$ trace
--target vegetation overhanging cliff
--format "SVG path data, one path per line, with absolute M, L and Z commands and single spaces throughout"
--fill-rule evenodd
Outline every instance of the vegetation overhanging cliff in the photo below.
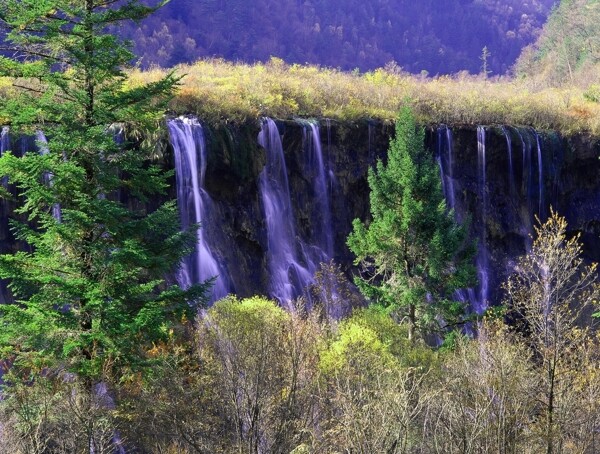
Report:
M 348 72 L 315 66 L 289 65 L 278 59 L 271 59 L 269 63 L 251 65 L 214 60 L 204 60 L 191 65 L 178 66 L 173 70 L 184 77 L 178 94 L 170 106 L 173 114 L 194 114 L 211 123 L 238 121 L 265 116 L 280 118 L 309 117 L 324 117 L 340 120 L 374 119 L 392 121 L 402 103 L 409 101 L 419 121 L 425 124 L 471 125 L 478 124 L 508 124 L 516 126 L 532 126 L 539 130 L 554 130 L 564 135 L 579 133 L 600 134 L 600 105 L 585 89 L 572 87 L 548 88 L 528 84 L 527 80 L 504 78 L 492 79 L 460 73 L 451 77 L 425 78 L 409 75 L 392 65 L 366 73 Z M 129 75 L 129 88 L 135 87 L 145 81 L 152 81 L 164 76 L 167 70 L 156 68 L 148 71 L 134 70 Z

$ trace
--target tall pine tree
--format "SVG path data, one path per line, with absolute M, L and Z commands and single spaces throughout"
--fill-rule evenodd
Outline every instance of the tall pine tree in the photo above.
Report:
M 148 364 L 147 350 L 158 340 L 168 338 L 172 324 L 191 312 L 195 303 L 203 302 L 205 286 L 201 285 L 185 291 L 164 281 L 191 249 L 194 233 L 180 233 L 176 205 L 171 201 L 150 212 L 143 207 L 165 197 L 171 175 L 150 162 L 152 147 L 114 139 L 114 125 L 125 124 L 143 132 L 157 127 L 179 79 L 171 74 L 157 82 L 129 88 L 124 71 L 133 59 L 129 46 L 107 31 L 126 21 L 140 21 L 167 1 L 150 6 L 138 0 L 0 0 L 0 23 L 6 33 L 6 48 L 13 57 L 0 57 L 0 74 L 14 80 L 13 97 L 0 108 L 2 117 L 10 119 L 13 136 L 42 130 L 48 138 L 48 153 L 40 154 L 34 148 L 21 157 L 6 152 L 0 159 L 0 175 L 6 175 L 18 191 L 19 212 L 28 222 L 11 224 L 17 238 L 30 246 L 14 254 L 0 256 L 0 277 L 7 279 L 16 302 L 0 309 L 0 358 L 11 358 L 13 371 L 24 370 L 35 376 L 35 371 L 68 370 L 90 394 L 97 383 L 141 372 Z M 119 200 L 118 193 L 127 193 L 127 204 Z
M 414 339 L 417 330 L 424 332 L 431 330 L 443 319 L 446 324 L 459 323 L 464 311 L 463 304 L 454 299 L 455 290 L 473 285 L 475 278 L 475 270 L 473 265 L 474 245 L 467 241 L 467 228 L 456 223 L 452 212 L 448 211 L 443 197 L 438 167 L 431 152 L 425 148 L 424 129 L 417 126 L 410 108 L 406 106 L 401 109 L 396 122 L 395 138 L 391 141 L 386 162 L 378 161 L 376 168 L 369 171 L 371 222 L 366 224 L 355 218 L 353 225 L 353 231 L 348 238 L 348 244 L 362 270 L 361 276 L 355 280 L 363 294 L 376 303 L 388 307 L 395 317 L 408 322 L 410 340 Z

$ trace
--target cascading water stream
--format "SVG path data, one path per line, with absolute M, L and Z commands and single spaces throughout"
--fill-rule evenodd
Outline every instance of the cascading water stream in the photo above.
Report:
M 99 382 L 94 387 L 94 404 L 100 408 L 111 410 L 115 410 L 115 401 L 108 388 L 107 384 L 104 382 Z M 114 430 L 112 440 L 112 449 L 114 454 L 126 454 L 123 441 L 118 430 Z M 94 447 L 92 443 L 90 446 L 90 453 L 94 452 Z
M 454 210 L 454 216 L 459 223 L 467 209 L 461 203 L 457 203 L 462 199 L 456 199 L 453 172 L 454 161 L 453 138 L 452 130 L 443 124 L 438 129 L 437 133 L 439 163 L 442 176 L 442 185 L 448 210 Z M 474 288 L 470 288 L 457 290 L 454 296 L 458 300 L 464 302 L 468 302 L 470 307 L 478 313 L 482 312 L 485 308 L 484 303 L 487 297 L 487 278 L 488 274 L 487 265 L 487 250 L 483 251 L 479 249 L 477 259 L 477 267 L 479 280 L 486 283 L 485 287 L 480 286 L 479 292 Z M 482 188 L 485 188 L 485 130 L 482 130 L 478 132 L 478 142 L 480 143 L 479 156 L 478 190 L 481 198 L 483 193 Z M 481 243 L 481 237 L 486 234 L 481 227 L 476 233 Z
M 48 141 L 46 137 L 42 131 L 36 131 L 36 143 L 38 147 L 40 155 L 45 155 L 49 153 Z M 60 204 L 56 203 L 52 207 L 52 215 L 56 221 L 60 222 L 62 216 L 61 211 Z M 51 173 L 46 173 L 44 176 L 44 181 L 48 186 L 52 186 L 52 179 L 53 177 Z
M 476 263 L 479 281 L 479 294 L 474 308 L 479 315 L 484 312 L 487 307 L 488 302 L 489 280 L 489 260 L 487 246 L 486 224 L 488 209 L 487 182 L 486 177 L 486 130 L 484 126 L 478 126 L 477 130 L 478 152 L 478 184 L 479 195 L 481 202 L 481 219 L 479 225 L 479 241 L 477 258 Z
M 195 252 L 183 261 L 178 276 L 179 284 L 184 288 L 188 288 L 192 285 L 203 282 L 211 278 L 216 277 L 211 293 L 211 301 L 214 302 L 230 293 L 230 283 L 225 269 L 217 260 L 212 251 L 207 237 L 208 223 L 211 218 L 212 200 L 204 188 L 204 180 L 207 164 L 205 139 L 202 126 L 196 119 L 184 118 L 168 120 L 168 127 L 174 151 L 178 206 L 179 206 L 182 229 L 187 229 L 194 224 L 202 226 L 197 231 L 197 241 Z
M 332 160 L 331 144 L 332 142 L 332 133 L 331 120 L 326 118 L 327 138 L 327 155 L 329 159 L 328 163 L 329 189 L 329 193 L 332 194 L 335 186 L 337 182 L 334 170 L 334 166 Z
M 511 131 L 506 127 L 501 127 L 506 142 L 507 152 L 508 182 L 510 205 L 517 210 L 516 219 L 520 220 L 520 235 L 525 239 L 525 249 L 531 248 L 531 236 L 536 215 L 542 219 L 547 208 L 544 193 L 544 174 L 542 146 L 540 137 L 535 130 L 514 130 L 520 140 L 522 152 L 522 166 L 519 185 L 517 184 L 518 168 L 515 164 Z M 472 308 L 478 313 L 484 312 L 489 302 L 490 274 L 491 265 L 487 240 L 487 227 L 490 214 L 488 180 L 487 182 L 486 128 L 480 125 L 477 129 L 477 193 L 479 207 L 475 214 L 474 232 L 478 239 L 478 251 L 476 262 L 479 285 L 477 289 L 460 290 L 457 294 L 457 298 L 470 302 Z M 444 138 L 444 131 L 450 131 L 448 127 L 441 125 L 437 132 L 439 163 L 442 176 L 442 185 L 448 208 L 454 208 L 456 212 L 464 209 L 453 197 L 455 191 L 452 185 L 452 140 L 448 134 Z
M 534 196 L 535 189 L 534 188 L 533 168 L 532 149 L 529 135 L 525 136 L 519 131 L 520 138 L 521 138 L 523 154 L 522 181 L 522 188 L 527 204 L 527 208 L 528 218 L 526 224 L 526 234 L 529 234 L 533 229 L 532 227 L 535 219 Z
M 0 157 L 11 148 L 10 141 L 10 130 L 8 126 L 2 127 L 2 132 L 0 136 Z M 0 304 L 5 304 L 12 300 L 11 292 L 8 289 L 7 283 L 4 281 L 0 281 Z M 2 213 L 2 217 L 6 217 L 6 200 L 0 200 L 0 213 Z M 0 182 L 4 188 L 8 188 L 8 176 L 3 176 Z M 3 384 L 2 377 L 4 373 L 4 368 L 3 361 L 0 361 L 0 384 Z M 9 226 L 5 226 L 3 223 L 3 228 L 7 228 Z
M 454 183 L 453 168 L 453 150 L 452 143 L 453 141 L 452 130 L 445 125 L 438 127 L 438 156 L 441 174 L 442 176 L 442 187 L 448 210 L 455 210 L 456 208 Z M 454 215 L 457 215 L 456 210 Z
M 10 138 L 9 127 L 5 126 L 2 129 L 0 137 L 0 150 L 1 154 L 10 149 Z
M 540 220 L 543 221 L 544 215 L 544 210 L 545 204 L 543 187 L 544 189 L 543 178 L 543 159 L 540 138 L 539 134 L 533 128 L 531 133 L 535 136 L 537 150 L 538 168 L 538 192 L 539 196 L 538 207 L 538 212 L 537 214 Z
M 526 213 L 522 217 L 522 224 L 524 228 L 522 234 L 527 238 L 526 243 L 526 249 L 529 250 L 532 244 L 530 236 L 533 231 L 533 227 L 536 223 L 536 217 L 543 221 L 545 219 L 546 207 L 544 192 L 543 156 L 540 135 L 532 128 L 525 131 L 525 135 L 520 129 L 516 130 L 520 138 L 523 152 L 522 189 L 527 205 Z M 533 157 L 533 142 L 535 142 L 536 152 L 536 158 Z M 537 159 L 537 169 L 535 169 L 534 163 L 534 159 Z M 537 170 L 537 180 L 536 180 L 533 169 Z
M 526 148 L 527 150 L 527 145 L 525 141 L 524 137 L 519 129 L 517 127 L 516 132 L 519 137 L 521 143 L 522 151 L 522 181 L 525 182 L 526 175 L 525 171 L 526 165 L 527 153 Z
M 9 127 L 5 126 L 2 129 L 0 137 L 0 156 L 2 155 L 11 148 L 10 139 L 10 131 Z M 4 176 L 1 180 L 2 186 L 6 187 L 8 183 L 8 177 Z
M 334 234 L 330 198 L 336 184 L 336 180 L 331 161 L 325 159 L 321 143 L 320 129 L 317 122 L 302 122 L 304 126 L 304 148 L 308 161 L 308 167 L 305 175 L 312 183 L 315 202 L 313 206 L 311 221 L 312 230 L 310 242 L 313 246 L 308 249 L 309 261 L 316 265 L 320 263 L 329 263 L 334 255 Z M 338 282 L 330 282 L 330 285 L 320 289 L 320 300 L 324 302 L 327 313 L 332 319 L 340 319 L 346 311 L 344 298 L 340 294 Z M 331 121 L 326 119 L 327 133 L 327 157 L 331 159 Z M 318 269 L 312 269 L 309 262 L 309 270 L 314 274 Z
M 449 204 L 450 208 L 455 210 L 455 204 L 456 206 L 455 197 L 454 184 L 453 161 L 453 139 L 452 130 L 446 126 L 446 139 L 448 146 L 448 178 Z
M 502 131 L 505 137 L 507 145 L 508 171 L 508 176 L 510 196 L 513 200 L 516 196 L 516 188 L 514 172 L 512 144 L 512 140 L 509 132 L 506 127 L 502 126 Z
M 305 125 L 304 134 L 305 148 L 308 158 L 308 166 L 313 184 L 313 190 L 316 203 L 314 205 L 316 209 L 313 218 L 313 237 L 311 243 L 316 246 L 321 250 L 321 257 L 316 257 L 314 261 L 326 262 L 333 257 L 333 251 L 334 247 L 333 234 L 329 196 L 328 174 L 323 156 L 319 126 L 317 123 L 311 122 Z
M 292 309 L 291 302 L 302 294 L 312 281 L 315 266 L 302 251 L 303 249 L 296 236 L 294 216 L 290 197 L 287 171 L 281 138 L 276 123 L 271 119 L 265 118 L 262 123 L 262 129 L 258 136 L 258 142 L 267 152 L 267 161 L 264 169 L 260 175 L 259 189 L 263 205 L 266 224 L 268 246 L 267 255 L 271 280 L 270 285 L 271 296 L 275 298 L 282 304 Z

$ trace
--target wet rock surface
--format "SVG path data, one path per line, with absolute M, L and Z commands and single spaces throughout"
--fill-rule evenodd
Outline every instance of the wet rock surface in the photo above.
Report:
M 490 304 L 499 304 L 502 298 L 501 285 L 519 255 L 526 253 L 530 246 L 536 216 L 544 220 L 551 208 L 567 218 L 571 235 L 581 233 L 586 260 L 600 261 L 600 143 L 597 138 L 581 135 L 564 138 L 554 133 L 537 132 L 530 128 L 485 126 L 485 158 L 483 167 L 481 141 L 474 126 L 446 128 L 442 126 L 426 128 L 426 144 L 439 162 L 444 189 L 458 219 L 470 222 L 471 234 L 487 252 L 486 275 L 489 280 L 487 295 Z M 349 277 L 354 272 L 353 257 L 345 243 L 354 219 L 369 220 L 369 189 L 366 174 L 379 158 L 385 160 L 390 138 L 394 131 L 393 125 L 372 121 L 345 123 L 329 120 L 318 120 L 323 169 L 318 170 L 307 149 L 309 128 L 306 120 L 275 121 L 283 146 L 297 247 L 311 248 L 325 230 L 323 223 L 329 223 L 332 234 L 331 258 L 340 265 Z M 269 251 L 267 229 L 260 189 L 260 177 L 267 161 L 267 154 L 257 141 L 262 125 L 260 119 L 240 124 L 204 125 L 207 154 L 205 188 L 213 202 L 210 215 L 202 223 L 214 243 L 211 247 L 216 259 L 230 276 L 231 291 L 243 297 L 270 293 Z M 8 218 L 13 216 L 14 202 L 1 202 L 0 207 L 0 249 L 5 253 L 18 248 L 8 228 Z M 319 201 L 315 181 L 324 172 L 326 179 L 327 204 Z M 164 166 L 174 168 L 173 149 L 167 143 L 163 157 Z M 11 147 L 20 150 L 26 140 L 14 139 Z M 174 177 L 169 197 L 176 198 Z M 331 213 L 323 213 L 324 206 L 328 206 Z
M 488 251 L 489 304 L 498 304 L 502 297 L 500 285 L 510 271 L 516 257 L 526 252 L 530 246 L 536 216 L 545 219 L 552 208 L 567 217 L 571 234 L 582 233 L 586 259 L 600 261 L 600 145 L 597 139 L 585 136 L 561 137 L 554 133 L 539 133 L 530 128 L 485 126 L 485 188 L 481 183 L 482 168 L 476 127 L 451 128 L 452 161 L 450 176 L 448 166 L 443 169 L 447 178 L 451 176 L 456 215 L 462 220 L 470 220 L 472 234 Z M 264 151 L 251 141 L 260 128 L 259 123 L 253 122 L 208 134 L 209 158 L 206 187 L 219 207 L 216 213 L 223 233 L 223 244 L 215 246 L 232 276 L 236 292 L 243 296 L 268 293 L 267 243 L 257 178 L 264 164 Z M 372 121 L 349 123 L 321 120 L 319 124 L 323 154 L 328 175 L 328 194 L 334 240 L 333 258 L 349 275 L 354 271 L 352 255 L 345 244 L 353 219 L 367 220 L 369 216 L 368 168 L 385 157 L 394 126 Z M 315 224 L 320 218 L 314 214 L 316 195 L 313 188 L 314 170 L 307 161 L 305 124 L 300 121 L 276 121 L 283 144 L 296 232 L 298 238 L 307 244 L 320 226 Z M 440 135 L 437 126 L 426 130 L 426 145 L 447 164 L 448 142 L 440 144 Z

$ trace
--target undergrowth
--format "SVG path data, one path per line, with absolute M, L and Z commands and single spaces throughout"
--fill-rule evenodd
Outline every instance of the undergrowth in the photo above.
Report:
M 600 104 L 582 88 L 544 88 L 528 86 L 525 81 L 508 78 L 489 79 L 462 73 L 452 76 L 426 78 L 403 73 L 398 67 L 390 66 L 367 73 L 349 72 L 315 66 L 289 65 L 274 57 L 269 63 L 252 65 L 215 60 L 203 60 L 191 65 L 182 65 L 175 68 L 176 73 L 184 76 L 178 94 L 169 107 L 172 114 L 196 114 L 204 120 L 213 123 L 242 121 L 263 116 L 280 118 L 309 117 L 325 117 L 342 121 L 350 121 L 368 118 L 389 121 L 394 119 L 400 106 L 408 100 L 420 122 L 426 124 L 470 125 L 479 124 L 508 124 L 516 126 L 531 126 L 541 130 L 554 130 L 567 135 L 583 132 L 600 135 Z M 156 68 L 147 71 L 135 70 L 129 73 L 129 87 L 161 78 L 167 70 Z

